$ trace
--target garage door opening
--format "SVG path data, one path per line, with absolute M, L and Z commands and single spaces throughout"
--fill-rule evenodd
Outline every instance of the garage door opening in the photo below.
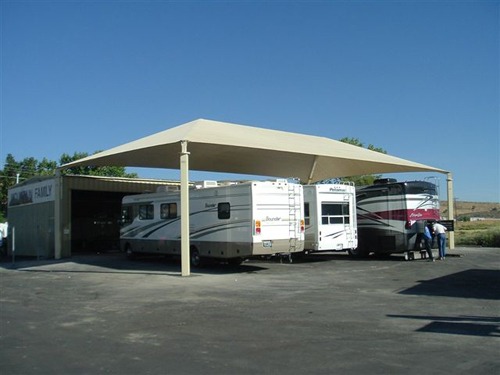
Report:
M 119 246 L 120 225 L 121 207 L 121 199 L 128 193 L 97 191 L 72 190 L 71 195 L 71 245 L 72 253 L 90 253 L 112 251 L 119 251 Z

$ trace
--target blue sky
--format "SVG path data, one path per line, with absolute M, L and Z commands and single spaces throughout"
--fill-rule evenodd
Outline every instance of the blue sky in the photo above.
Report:
M 107 149 L 199 118 L 203 118 L 332 138 L 353 137 L 382 148 L 391 155 L 452 171 L 456 198 L 463 201 L 500 201 L 499 162 L 500 91 L 499 30 L 500 6 L 498 1 L 204 1 L 5 1 L 1 3 L 1 84 L 0 163 L 10 153 L 18 160 L 31 156 L 58 161 L 62 153 L 89 152 Z M 403 179 L 421 179 L 428 176 L 439 177 L 442 199 L 446 198 L 446 176 L 416 173 L 388 176 Z M 155 170 L 139 169 L 140 177 L 180 178 L 177 170 Z M 190 179 L 234 177 L 225 175 L 193 172 Z

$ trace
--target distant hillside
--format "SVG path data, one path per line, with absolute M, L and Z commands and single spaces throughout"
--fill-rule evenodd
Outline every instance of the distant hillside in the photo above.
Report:
M 500 203 L 484 202 L 478 202 L 456 201 L 455 204 L 455 216 L 459 219 L 463 217 L 474 217 L 491 218 L 500 219 Z M 441 215 L 446 216 L 448 212 L 448 206 L 447 201 L 440 201 L 440 207 Z

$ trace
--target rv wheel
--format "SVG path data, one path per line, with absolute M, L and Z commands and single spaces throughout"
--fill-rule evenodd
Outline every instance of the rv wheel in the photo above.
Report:
M 127 259 L 132 260 L 136 259 L 135 258 L 135 253 L 133 252 L 131 247 L 130 244 L 127 244 L 125 248 L 125 251 Z
M 192 267 L 200 267 L 201 265 L 201 258 L 198 250 L 196 247 L 192 247 L 190 253 L 190 262 Z
M 228 264 L 232 266 L 236 266 L 240 265 L 243 261 L 243 258 L 239 257 L 235 258 L 232 258 L 228 259 Z
M 355 249 L 348 249 L 348 253 L 351 257 L 360 258 L 364 258 L 368 257 L 369 253 L 366 249 L 360 248 L 359 247 Z

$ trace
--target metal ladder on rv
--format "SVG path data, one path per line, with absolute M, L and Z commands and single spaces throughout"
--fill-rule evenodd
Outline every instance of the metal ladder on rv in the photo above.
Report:
M 297 204 L 297 184 L 288 184 L 288 190 L 289 212 L 289 251 L 288 255 L 290 264 L 292 261 L 292 252 L 296 252 L 297 242 L 297 235 L 296 235 L 298 227 L 298 223 L 297 210 L 296 208 Z

